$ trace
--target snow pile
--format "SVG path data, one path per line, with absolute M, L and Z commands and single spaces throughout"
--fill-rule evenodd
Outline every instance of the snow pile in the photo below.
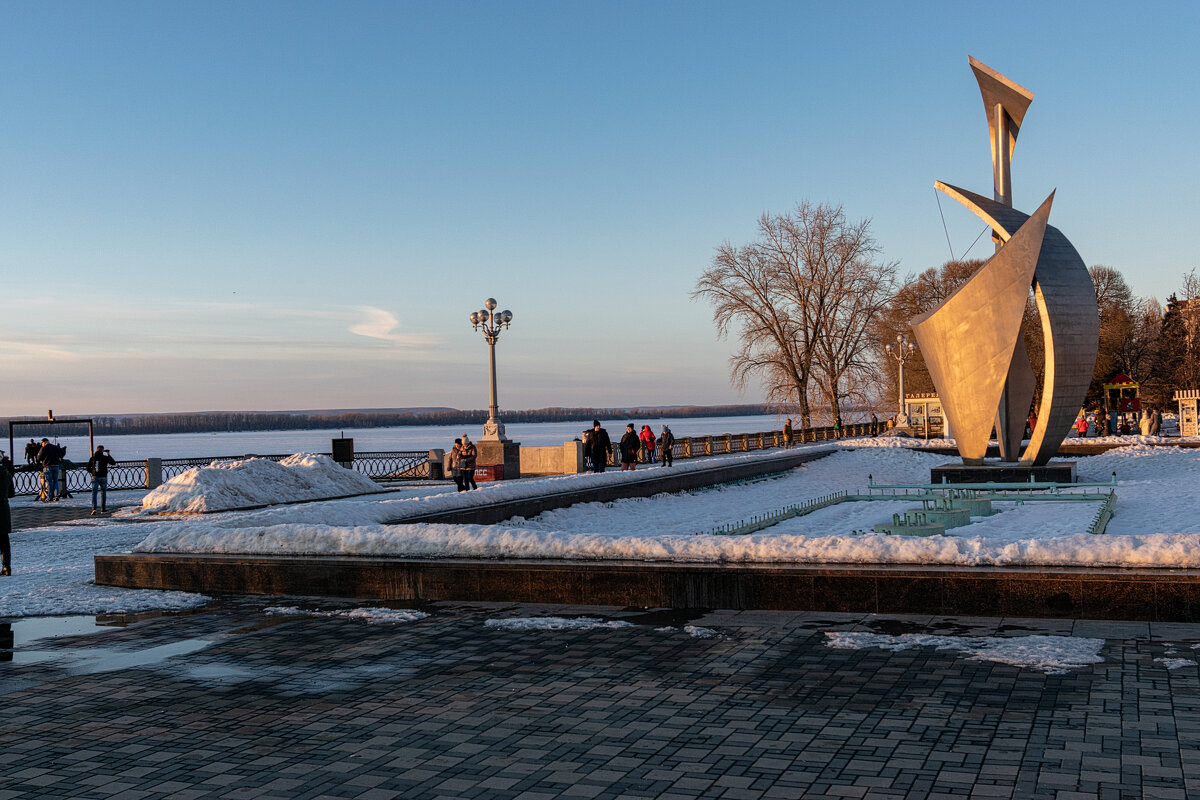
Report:
M 260 458 L 214 462 L 206 467 L 189 469 L 148 493 L 142 500 L 142 511 L 165 513 L 199 513 L 257 507 L 273 504 L 334 498 L 383 491 L 370 478 L 341 466 L 325 455 L 298 453 L 278 462 Z
M 545 630 L 588 630 L 602 628 L 614 629 L 634 627 L 633 623 L 621 621 L 608 621 L 596 618 L 584 617 L 573 618 L 555 617 L 538 617 L 536 618 L 495 618 L 486 620 L 484 624 L 487 628 L 499 630 L 518 631 Z
M 1048 674 L 1064 674 L 1069 670 L 1104 661 L 1099 653 L 1104 644 L 1103 639 L 1058 636 L 992 637 L 963 637 L 914 634 L 890 635 L 860 632 L 826 632 L 827 646 L 836 649 L 859 649 L 873 647 L 891 651 L 898 651 L 926 647 L 962 652 L 969 658 L 1038 669 Z
M 365 607 L 344 610 L 318 611 L 303 610 L 295 606 L 271 607 L 263 609 L 266 614 L 280 616 L 310 616 L 339 618 L 364 621 L 370 624 L 385 623 L 403 623 L 412 622 L 427 618 L 430 614 L 409 609 L 400 609 Z

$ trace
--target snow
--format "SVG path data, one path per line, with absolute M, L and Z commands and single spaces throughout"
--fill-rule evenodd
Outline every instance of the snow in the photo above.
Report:
M 1156 663 L 1161 663 L 1168 671 L 1190 666 L 1197 666 L 1197 661 L 1191 659 L 1181 658 L 1169 658 L 1162 657 L 1153 659 Z
M 869 474 L 879 483 L 919 483 L 927 480 L 929 468 L 949 458 L 903 447 L 877 445 L 880 438 L 811 447 L 831 455 L 775 477 L 684 493 L 572 507 L 495 525 L 385 524 L 402 516 L 583 487 L 640 480 L 658 470 L 579 475 L 486 484 L 478 491 L 457 494 L 445 485 L 418 486 L 385 493 L 180 518 L 150 514 L 130 508 L 110 518 L 87 519 L 12 533 L 15 575 L 0 579 L 0 616 L 127 613 L 193 608 L 208 602 L 204 595 L 93 586 L 93 556 L 98 553 L 142 552 L 355 554 L 372 556 L 603 559 L 635 559 L 694 562 L 1104 566 L 1200 569 L 1200 449 L 1136 444 L 1078 460 L 1080 480 L 1103 483 L 1117 472 L 1117 510 L 1104 536 L 1085 534 L 1097 507 L 1096 502 L 996 504 L 1003 512 L 939 536 L 921 538 L 852 533 L 916 503 L 902 500 L 839 504 L 747 536 L 698 535 L 704 531 L 840 490 L 864 490 Z M 778 459 L 778 450 L 677 463 L 675 470 L 699 469 L 732 459 Z M 290 487 L 284 494 L 256 498 L 270 502 L 293 499 Z M 213 469 L 221 477 L 238 473 L 231 469 Z
M 305 610 L 295 606 L 279 607 L 267 607 L 263 611 L 269 615 L 282 616 L 310 616 L 339 618 L 364 621 L 370 624 L 385 623 L 404 623 L 416 621 L 430 617 L 429 613 L 408 609 L 398 609 L 371 607 L 325 611 Z
M 384 491 L 370 478 L 341 466 L 328 456 L 308 453 L 298 453 L 278 462 L 269 459 L 253 458 L 230 461 L 216 461 L 205 467 L 191 468 L 148 493 L 142 500 L 142 511 L 198 513 L 257 507 L 271 504 L 316 500 Z
M 134 590 L 94 585 L 94 555 L 128 550 L 142 538 L 145 532 L 139 526 L 106 524 L 88 519 L 87 523 L 19 530 L 10 535 L 14 570 L 10 577 L 0 577 L 0 617 L 14 617 L 71 614 L 117 614 L 161 610 L 187 609 L 204 605 L 210 600 L 204 595 L 173 591 Z
M 1150 567 L 1200 567 L 1200 517 L 1193 512 L 1200 503 L 1200 450 L 1136 445 L 1077 460 L 1081 481 L 1105 482 L 1117 471 L 1117 512 L 1103 537 L 1086 533 L 1100 502 L 997 502 L 1001 514 L 979 519 L 944 536 L 910 537 L 854 533 L 918 503 L 903 499 L 836 505 L 746 536 L 703 535 L 699 532 L 839 490 L 863 490 L 870 474 L 878 484 L 924 483 L 931 467 L 946 462 L 947 457 L 902 447 L 855 446 L 864 440 L 852 440 L 823 458 L 773 478 L 689 492 L 605 503 L 578 504 L 529 519 L 515 518 L 496 525 L 432 524 L 383 524 L 397 517 L 598 484 L 642 479 L 646 471 L 558 477 L 489 485 L 479 491 L 400 499 L 373 498 L 272 508 L 187 521 L 167 520 L 145 527 L 146 538 L 133 549 L 138 552 L 351 554 L 377 556 L 594 559 L 620 559 L 703 562 L 1097 566 Z M 722 457 L 769 459 L 778 454 L 754 453 Z M 701 459 L 682 466 L 699 470 L 715 459 Z
M 493 618 L 485 621 L 485 627 L 498 630 L 519 631 L 548 630 L 588 630 L 601 628 L 614 629 L 635 627 L 632 623 L 621 621 L 611 621 L 588 617 L 567 618 L 550 616 L 552 617 L 512 618 Z
M 1100 651 L 1104 645 L 1104 639 L 1059 636 L 989 637 L 964 637 L 918 634 L 889 635 L 863 632 L 828 632 L 826 636 L 826 644 L 833 649 L 858 649 L 874 647 L 890 651 L 898 651 L 924 647 L 958 651 L 975 660 L 984 660 L 1040 670 L 1048 674 L 1066 674 L 1069 670 L 1104 661 Z

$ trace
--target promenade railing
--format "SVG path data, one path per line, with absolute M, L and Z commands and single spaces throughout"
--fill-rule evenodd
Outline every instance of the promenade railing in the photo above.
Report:
M 292 454 L 246 455 L 237 456 L 132 460 L 122 460 L 109 467 L 107 490 L 147 489 L 153 475 L 164 483 L 194 467 L 203 467 L 218 461 L 231 461 L 254 457 L 280 461 Z M 432 476 L 441 474 L 441 468 L 431 469 L 429 450 L 405 451 L 357 452 L 352 461 L 341 464 L 380 483 L 430 480 Z M 725 434 L 676 438 L 672 452 L 674 458 L 681 459 L 780 448 L 784 446 L 782 431 L 775 430 L 755 433 Z M 872 434 L 872 426 L 869 422 L 844 425 L 840 432 L 832 426 L 794 430 L 793 444 L 811 443 Z M 38 495 L 43 474 L 37 465 L 19 465 L 13 475 L 16 495 Z M 91 478 L 84 464 L 67 461 L 62 472 L 69 493 L 90 492 Z M 609 460 L 610 465 L 619 466 L 619 449 L 614 441 L 614 451 Z M 639 463 L 649 463 L 648 453 L 642 448 L 639 453 Z

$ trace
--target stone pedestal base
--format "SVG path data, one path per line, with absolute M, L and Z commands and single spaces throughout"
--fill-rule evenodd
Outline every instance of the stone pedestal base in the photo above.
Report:
M 953 484 L 976 483 L 1007 483 L 1052 482 L 1065 484 L 1076 482 L 1076 461 L 1051 463 L 1043 466 L 1033 466 L 1025 464 L 1006 462 L 987 463 L 982 465 L 966 465 L 959 463 L 942 465 L 931 469 L 931 483 L 948 483 Z
M 477 462 L 478 467 L 501 465 L 502 470 L 477 470 L 476 481 L 486 480 L 489 473 L 494 475 L 494 479 L 508 480 L 521 477 L 520 466 L 520 444 L 512 441 L 486 440 L 481 440 L 476 443 L 478 453 Z

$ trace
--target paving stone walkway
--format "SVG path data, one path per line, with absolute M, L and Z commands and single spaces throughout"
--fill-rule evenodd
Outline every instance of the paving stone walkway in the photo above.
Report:
M 1171 670 L 1155 658 L 1192 656 L 1200 625 L 841 615 L 791 612 L 693 613 L 571 607 L 435 604 L 419 622 L 374 624 L 338 617 L 268 615 L 262 608 L 274 604 L 331 607 L 330 602 L 252 598 L 223 600 L 200 612 L 113 622 L 99 632 L 29 642 L 31 621 L 15 621 L 9 662 L 0 664 L 0 798 L 27 798 L 493 798 L 1049 798 L 1200 797 L 1200 693 L 1195 665 Z M 824 634 L 832 630 L 1014 636 L 1043 633 L 1107 638 L 1103 663 L 1052 675 L 926 647 L 900 651 L 831 649 Z M 564 631 L 512 631 L 485 627 L 489 618 L 556 614 L 603 616 L 637 623 L 635 627 Z M 715 629 L 713 639 L 688 635 L 686 623 Z

